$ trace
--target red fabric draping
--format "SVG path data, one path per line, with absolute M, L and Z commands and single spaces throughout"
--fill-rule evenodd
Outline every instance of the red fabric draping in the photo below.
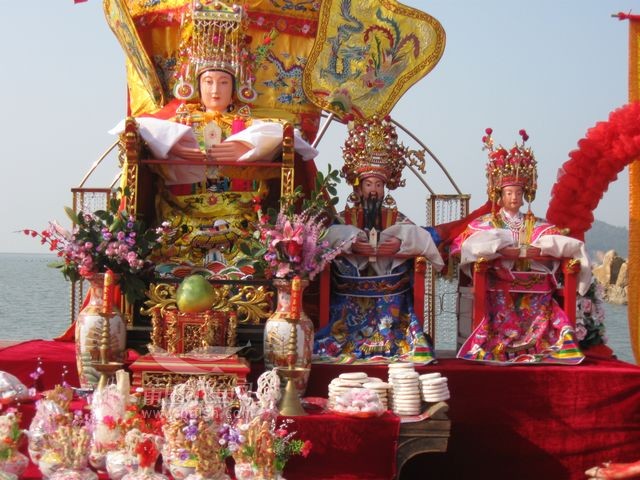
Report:
M 0 349 L 0 371 L 7 371 L 15 376 L 28 387 L 32 387 L 33 381 L 29 375 L 36 370 L 39 357 L 42 361 L 45 374 L 39 379 L 43 389 L 51 389 L 57 384 L 61 383 L 62 374 L 65 366 L 68 371 L 65 378 L 68 383 L 77 387 L 79 383 L 75 358 L 75 344 L 71 342 L 64 342 L 41 340 L 32 340 Z
M 301 457 L 292 457 L 284 471 L 284 477 L 290 480 L 307 480 L 312 479 L 335 480 L 360 480 L 391 479 L 395 477 L 396 466 L 395 457 L 399 428 L 399 418 L 388 413 L 381 417 L 373 419 L 357 419 L 328 414 L 311 415 L 304 417 L 297 417 L 289 428 L 297 433 L 295 437 L 311 441 L 313 445 L 310 455 L 305 459 Z
M 580 366 L 518 366 L 500 367 L 478 364 L 456 359 L 441 359 L 438 364 L 418 367 L 419 372 L 438 371 L 448 378 L 452 396 L 449 402 L 452 428 L 448 451 L 444 454 L 422 455 L 410 461 L 403 470 L 401 478 L 422 478 L 427 471 L 432 478 L 505 478 L 559 480 L 584 479 L 584 470 L 603 461 L 632 462 L 640 456 L 640 367 L 614 360 L 588 358 Z M 321 478 L 339 479 L 369 478 L 383 465 L 392 465 L 388 444 L 383 448 L 381 443 L 397 441 L 397 424 L 390 415 L 375 420 L 347 419 L 331 415 L 298 418 L 294 427 L 302 437 L 315 443 L 308 460 L 293 458 L 284 476 L 291 480 Z M 77 382 L 73 344 L 47 341 L 32 341 L 0 350 L 0 370 L 7 370 L 28 384 L 30 372 L 35 369 L 37 356 L 41 357 L 45 367 L 44 387 L 49 388 L 59 381 L 63 365 L 69 368 L 69 382 Z M 346 366 L 334 365 L 313 365 L 307 396 L 327 396 L 327 383 L 341 372 L 355 369 L 382 378 L 387 378 L 387 367 L 371 365 Z
M 609 184 L 617 179 L 617 175 L 634 160 L 640 156 L 640 102 L 632 102 L 611 112 L 607 121 L 599 122 L 587 131 L 586 136 L 578 141 L 578 148 L 569 153 L 569 158 L 558 171 L 558 178 L 551 191 L 552 196 L 546 215 L 548 221 L 560 227 L 569 228 L 572 236 L 583 238 L 585 232 L 590 229 L 594 218 L 593 213 Z
M 440 359 L 438 364 L 416 368 L 423 373 L 436 371 L 447 377 L 451 394 L 449 415 L 452 422 L 452 430 L 447 453 L 417 457 L 403 469 L 402 478 L 421 478 L 421 472 L 428 472 L 432 478 L 503 478 L 561 480 L 583 479 L 585 469 L 608 460 L 625 462 L 636 461 L 640 455 L 640 370 L 637 366 L 617 361 L 587 358 L 580 366 L 515 366 L 501 367 L 477 364 L 456 359 Z M 346 367 L 327 365 L 313 365 L 307 395 L 327 396 L 326 384 Z M 383 378 L 388 374 L 383 366 L 356 366 L 358 370 Z

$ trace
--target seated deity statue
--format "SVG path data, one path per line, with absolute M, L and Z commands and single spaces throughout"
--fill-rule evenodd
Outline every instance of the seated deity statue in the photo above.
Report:
M 590 284 L 590 269 L 583 242 L 568 236 L 560 229 L 533 215 L 530 205 L 535 196 L 537 183 L 537 166 L 532 150 L 524 145 L 528 137 L 524 130 L 519 131 L 523 141 L 512 148 L 494 147 L 490 128 L 483 140 L 489 153 L 487 172 L 489 197 L 493 205 L 492 212 L 472 220 L 464 231 L 453 241 L 450 254 L 460 256 L 461 268 L 470 275 L 469 268 L 475 262 L 496 260 L 489 272 L 489 285 L 486 295 L 486 311 L 482 320 L 462 346 L 458 353 L 459 358 L 497 364 L 526 363 L 546 363 L 577 364 L 585 358 L 579 348 L 573 325 L 553 295 L 557 287 L 555 274 L 560 262 L 548 258 L 573 258 L 580 261 L 579 292 L 584 295 Z M 520 212 L 525 200 L 530 204 L 527 213 Z
M 424 255 L 439 271 L 443 263 L 431 235 L 424 229 L 413 224 L 399 212 L 392 197 L 385 194 L 385 188 L 393 189 L 405 185 L 401 177 L 405 163 L 417 164 L 415 154 L 398 142 L 394 126 L 389 120 L 374 117 L 370 120 L 354 125 L 344 146 L 344 165 L 341 174 L 354 189 L 348 200 L 349 204 L 340 215 L 341 224 L 332 225 L 328 230 L 327 239 L 333 245 L 341 245 L 345 254 L 333 261 L 332 270 L 329 324 L 316 333 L 314 345 L 315 362 L 374 361 L 386 362 L 398 360 L 428 363 L 434 360 L 432 348 L 424 333 L 413 307 L 412 284 L 412 258 Z
M 234 245 L 237 239 L 251 230 L 251 225 L 257 218 L 256 211 L 269 192 L 269 178 L 264 169 L 250 166 L 253 161 L 272 161 L 280 154 L 283 137 L 283 124 L 276 120 L 260 120 L 252 118 L 248 106 L 238 107 L 239 101 L 251 101 L 251 92 L 247 92 L 244 35 L 242 31 L 243 8 L 237 7 L 231 12 L 205 12 L 206 5 L 192 15 L 203 15 L 198 28 L 193 27 L 187 49 L 191 54 L 182 69 L 185 77 L 196 81 L 179 80 L 175 91 L 177 99 L 152 116 L 138 117 L 139 133 L 155 159 L 173 161 L 177 163 L 153 165 L 152 169 L 158 174 L 155 208 L 157 225 L 164 221 L 168 235 L 161 250 L 154 253 L 159 273 L 168 272 L 177 264 L 199 266 L 232 264 L 239 254 Z M 317 156 L 316 151 L 295 132 L 294 148 L 304 161 Z M 204 160 L 224 162 L 237 162 L 237 166 L 215 166 L 198 164 Z M 122 123 L 111 131 L 118 134 L 124 129 Z M 213 25 L 201 26 L 210 20 Z

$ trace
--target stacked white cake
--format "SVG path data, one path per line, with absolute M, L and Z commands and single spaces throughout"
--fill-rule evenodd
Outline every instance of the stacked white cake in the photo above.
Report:
M 389 374 L 389 382 L 392 386 L 392 399 L 390 407 L 396 415 L 405 416 L 419 415 L 421 411 L 421 400 L 419 374 L 414 369 L 414 363 L 393 363 L 388 366 Z
M 341 397 L 343 402 L 351 397 L 346 395 L 354 389 L 365 389 L 376 393 L 384 410 L 390 409 L 398 416 L 415 416 L 421 413 L 422 402 L 435 403 L 448 400 L 450 396 L 447 378 L 436 372 L 420 375 L 415 369 L 414 363 L 406 363 L 393 363 L 388 365 L 388 383 L 376 377 L 369 377 L 365 372 L 355 372 L 343 373 L 329 383 L 328 390 L 328 408 L 333 410 L 344 405 L 336 405 L 336 398 Z
M 448 381 L 446 377 L 442 377 L 440 373 L 436 372 L 424 374 L 419 376 L 421 386 L 422 398 L 426 403 L 434 403 L 448 400 L 450 397 L 450 392 L 448 388 Z
M 333 409 L 336 403 L 335 400 L 337 397 L 345 394 L 354 388 L 366 388 L 378 394 L 381 403 L 386 410 L 388 407 L 388 398 L 387 393 L 389 386 L 380 379 L 376 377 L 369 377 L 365 372 L 351 372 L 339 374 L 339 377 L 335 378 L 329 383 L 328 390 L 328 408 Z M 381 395 L 381 390 L 385 391 Z M 368 385 L 374 385 L 372 388 Z

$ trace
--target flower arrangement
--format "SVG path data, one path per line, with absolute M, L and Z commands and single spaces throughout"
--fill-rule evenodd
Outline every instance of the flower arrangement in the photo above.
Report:
M 240 244 L 240 250 L 246 255 L 247 261 L 255 261 L 256 257 L 263 261 L 263 265 L 255 265 L 257 273 L 262 270 L 266 276 L 287 279 L 298 277 L 311 280 L 342 251 L 340 245 L 332 248 L 324 238 L 332 215 L 333 206 L 338 202 L 336 186 L 339 181 L 339 172 L 329 167 L 327 175 L 318 172 L 315 189 L 309 199 L 304 199 L 301 187 L 297 187 L 291 196 L 282 199 L 280 212 L 270 211 L 265 215 L 261 210 L 257 212 L 259 221 L 254 236 Z M 302 206 L 299 213 L 295 212 L 297 206 Z
M 258 380 L 257 393 L 236 391 L 240 407 L 232 425 L 224 424 L 220 430 L 220 442 L 233 456 L 236 463 L 235 468 L 236 479 L 242 480 L 268 478 L 277 478 L 277 474 L 281 473 L 289 459 L 295 455 L 308 456 L 312 446 L 311 442 L 294 438 L 297 432 L 290 432 L 288 426 L 293 420 L 286 420 L 278 426 L 276 422 L 278 414 L 276 404 L 280 394 L 280 383 L 276 370 L 263 373 Z
M 73 393 L 71 388 L 58 385 L 53 389 L 45 393 L 43 398 L 36 402 L 36 412 L 30 424 L 28 432 L 28 449 L 31 459 L 34 463 L 38 463 L 42 457 L 48 454 L 47 447 L 47 440 L 52 433 L 56 430 L 58 423 L 58 417 L 62 417 L 68 413 L 72 399 Z
M 224 460 L 226 453 L 219 441 L 218 432 L 220 425 L 230 421 L 234 395 L 227 391 L 217 391 L 204 379 L 194 379 L 182 384 L 175 386 L 169 398 L 163 400 L 161 412 L 165 442 L 163 457 L 174 478 L 185 478 L 187 473 L 200 475 L 205 478 L 220 474 L 225 468 Z
M 90 423 L 88 417 L 81 411 L 75 411 L 56 416 L 54 429 L 44 438 L 44 454 L 40 460 L 39 465 L 44 475 L 46 471 L 55 472 L 49 477 L 53 479 L 68 480 L 77 478 L 88 479 L 96 478 L 88 467 L 91 436 L 89 429 Z
M 153 434 L 143 433 L 136 429 L 131 429 L 126 436 L 126 448 L 127 452 L 131 457 L 135 457 L 135 469 L 132 465 L 131 471 L 122 476 L 122 480 L 166 480 L 167 476 L 154 472 L 156 462 L 159 456 L 162 443 L 162 438 Z
M 281 472 L 284 470 L 286 464 L 291 457 L 297 455 L 307 458 L 312 449 L 312 445 L 311 441 L 298 439 L 294 438 L 297 432 L 289 432 L 284 423 L 275 431 L 274 440 L 275 464 L 276 471 Z
M 124 210 L 120 210 L 121 199 L 129 195 L 126 189 L 121 195 L 109 199 L 107 210 L 98 210 L 92 213 L 76 212 L 66 206 L 65 211 L 75 226 L 71 233 L 55 222 L 50 222 L 47 229 L 40 232 L 26 228 L 22 233 L 34 237 L 39 237 L 42 244 L 48 245 L 50 251 L 55 252 L 63 260 L 49 265 L 61 270 L 66 279 L 74 281 L 110 270 L 119 276 L 119 284 L 130 302 L 143 298 L 146 286 L 143 277 L 151 271 L 152 265 L 147 259 L 153 248 L 157 246 L 163 231 L 145 228 L 144 223 Z
M 221 442 L 226 441 L 225 445 L 234 451 L 233 456 L 236 461 L 236 475 L 238 479 L 245 478 L 274 478 L 283 471 L 291 456 L 300 455 L 306 458 L 310 453 L 312 446 L 311 441 L 294 438 L 297 432 L 289 432 L 288 425 L 292 420 L 286 420 L 277 427 L 275 418 L 266 418 L 262 416 L 257 416 L 247 423 L 242 423 L 235 428 L 225 425 L 225 432 L 221 438 Z
M 23 433 L 20 427 L 21 414 L 15 408 L 9 408 L 0 417 L 0 461 L 6 461 L 16 454 L 18 449 L 18 445 Z
M 579 341 L 580 347 L 584 349 L 598 345 L 607 343 L 606 331 L 604 323 L 605 316 L 603 296 L 603 287 L 597 281 L 593 280 L 587 292 L 584 296 L 578 296 L 576 316 L 576 335 Z
M 24 431 L 20 428 L 21 414 L 14 408 L 9 408 L 0 417 L 0 472 L 4 472 L 16 475 L 16 478 L 20 477 L 26 469 L 29 463 L 28 458 L 18 451 L 20 442 Z

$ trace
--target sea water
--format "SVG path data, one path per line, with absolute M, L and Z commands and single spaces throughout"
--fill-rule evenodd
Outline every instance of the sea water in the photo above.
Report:
M 52 339 L 66 330 L 70 323 L 69 303 L 70 295 L 70 283 L 64 280 L 61 272 L 57 269 L 49 268 L 48 264 L 56 261 L 57 256 L 45 254 L 18 254 L 0 253 L 0 340 Z M 634 362 L 630 345 L 626 305 L 605 304 L 606 316 L 605 322 L 609 345 L 622 361 Z

